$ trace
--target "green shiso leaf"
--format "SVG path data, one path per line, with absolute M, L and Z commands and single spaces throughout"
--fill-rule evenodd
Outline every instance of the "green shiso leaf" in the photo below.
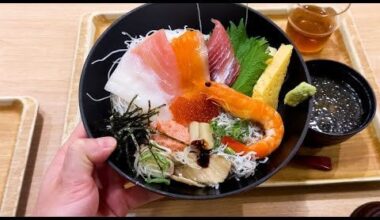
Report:
M 231 41 L 238 61 L 240 65 L 240 72 L 238 77 L 232 86 L 235 90 L 249 96 L 253 95 L 252 94 L 252 90 L 257 81 L 267 66 L 266 61 L 271 57 L 268 53 L 268 49 L 269 45 L 267 41 L 264 37 L 254 37 L 248 38 L 246 28 L 244 24 L 243 19 L 241 19 L 239 25 L 237 26 L 230 21 L 230 26 L 227 31 L 229 35 Z

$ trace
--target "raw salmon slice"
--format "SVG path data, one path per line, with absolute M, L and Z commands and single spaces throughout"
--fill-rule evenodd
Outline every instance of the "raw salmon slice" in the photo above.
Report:
M 185 143 L 187 143 L 187 145 L 181 143 L 165 136 L 166 135 L 156 134 L 152 135 L 152 139 L 161 145 L 169 148 L 173 151 L 181 151 L 189 144 L 190 140 L 190 135 L 188 130 L 187 127 L 186 127 L 171 120 L 167 120 L 169 121 L 156 121 L 152 126 L 160 132 L 162 132 L 172 137 Z
M 187 30 L 186 32 L 178 37 L 173 39 L 171 43 L 173 49 L 175 54 L 176 59 L 180 74 L 180 84 L 181 88 L 184 92 L 190 90 L 194 89 L 194 85 L 195 86 L 203 85 L 205 81 L 209 80 L 208 56 L 207 49 L 203 36 L 199 31 L 191 30 Z

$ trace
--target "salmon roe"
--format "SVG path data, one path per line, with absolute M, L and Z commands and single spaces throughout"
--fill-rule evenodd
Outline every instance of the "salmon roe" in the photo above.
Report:
M 219 107 L 211 101 L 206 99 L 206 96 L 202 94 L 195 94 L 197 95 L 184 96 L 180 96 L 175 98 L 169 107 L 173 115 L 175 121 L 183 125 L 187 126 L 190 122 L 194 121 L 203 122 L 209 122 L 213 118 L 219 115 Z

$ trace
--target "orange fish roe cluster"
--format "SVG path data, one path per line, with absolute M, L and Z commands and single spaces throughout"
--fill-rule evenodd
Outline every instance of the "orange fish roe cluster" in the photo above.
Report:
M 194 121 L 203 122 L 209 122 L 213 118 L 219 115 L 219 107 L 215 104 L 209 100 L 207 100 L 205 95 L 201 94 L 186 96 L 180 96 L 175 98 L 171 104 L 170 109 L 173 115 L 175 121 L 183 125 L 187 126 L 190 122 Z

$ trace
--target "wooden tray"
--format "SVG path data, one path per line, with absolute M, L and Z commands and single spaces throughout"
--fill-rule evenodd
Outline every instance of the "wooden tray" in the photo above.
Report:
M 19 198 L 23 182 L 30 147 L 38 110 L 38 104 L 36 100 L 30 97 L 0 97 L 0 170 L 0 216 L 15 216 L 19 202 Z
M 375 118 L 369 127 L 345 142 L 340 144 L 320 149 L 314 149 L 303 147 L 300 149 L 300 153 L 308 155 L 322 155 L 332 157 L 333 171 L 319 171 L 297 166 L 291 162 L 290 164 L 270 179 L 260 186 L 260 187 L 324 184 L 350 182 L 380 181 L 380 147 L 378 138 L 380 125 L 379 120 L 379 114 L 377 113 Z M 63 141 L 69 136 L 72 130 L 80 119 L 78 107 L 78 88 L 80 76 L 84 61 L 91 47 L 95 41 L 106 28 L 121 15 L 126 11 L 121 12 L 98 12 L 85 15 L 82 20 L 80 28 L 74 66 L 72 74 L 70 91 L 66 118 L 63 137 Z M 377 99 L 380 100 L 379 91 L 378 87 L 375 82 L 374 74 L 370 68 L 358 34 L 350 12 L 349 10 L 339 29 L 332 35 L 325 48 L 318 54 L 311 56 L 304 56 L 305 60 L 320 58 L 336 60 L 347 64 L 356 69 L 364 75 L 370 83 L 376 94 Z M 282 6 L 275 8 L 254 8 L 270 18 L 284 30 L 287 20 L 287 7 Z

